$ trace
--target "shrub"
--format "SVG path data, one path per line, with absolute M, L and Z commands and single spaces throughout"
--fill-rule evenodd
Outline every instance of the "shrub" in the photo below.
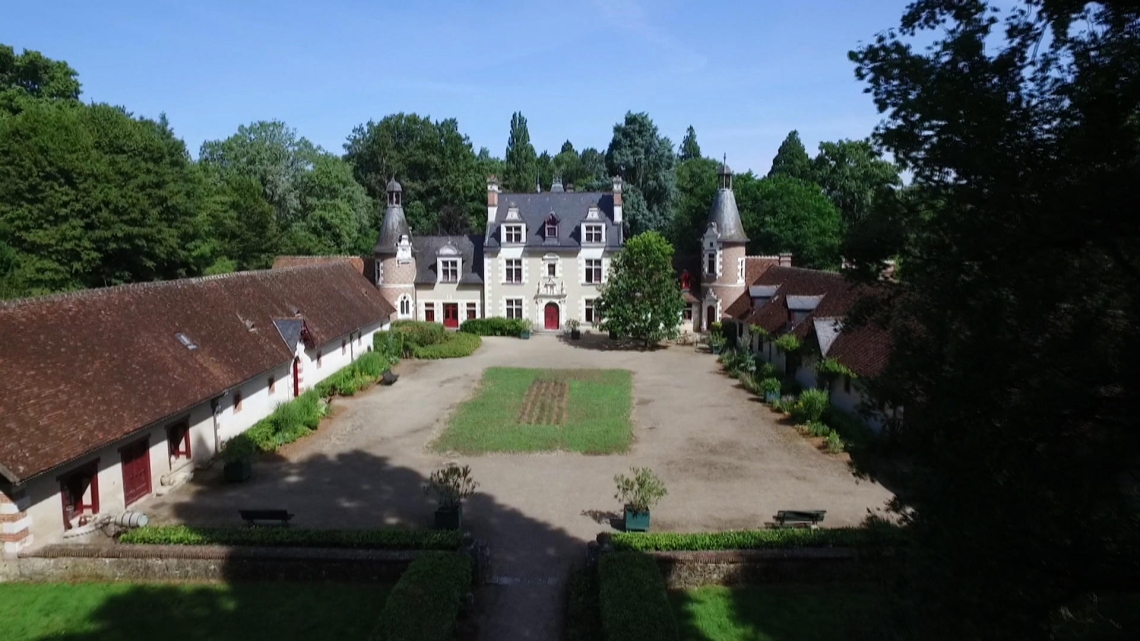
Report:
M 778 349 L 786 353 L 792 353 L 796 352 L 801 348 L 801 344 L 798 338 L 792 334 L 785 334 L 775 339 L 774 344 Z
M 290 401 L 279 405 L 271 415 L 255 424 L 244 433 L 261 451 L 272 452 L 282 445 L 295 441 L 317 429 L 321 419 L 327 414 L 328 405 L 313 389 Z
M 741 373 L 738 377 L 743 387 L 754 394 L 762 395 L 763 391 L 759 380 L 753 375 L 745 373 Z
M 828 431 L 826 443 L 827 449 L 829 453 L 836 454 L 842 453 L 845 449 L 844 444 L 839 435 L 833 431 Z
M 423 347 L 443 343 L 449 335 L 442 324 L 431 322 L 403 320 L 393 322 L 390 330 L 400 336 L 404 356 L 408 356 L 418 347 Z
M 242 433 L 227 441 L 221 451 L 221 456 L 224 462 L 229 463 L 235 463 L 249 460 L 257 450 L 257 445 L 250 437 L 247 433 Z
M 600 614 L 599 592 L 597 574 L 590 567 L 572 571 L 569 581 L 564 640 L 569 641 L 596 641 L 604 639 Z
M 401 333 L 390 331 L 374 332 L 373 339 L 373 349 L 388 359 L 390 365 L 394 365 L 402 357 L 404 352 L 403 339 Z
M 446 466 L 431 473 L 428 484 L 424 488 L 425 493 L 435 494 L 439 508 L 458 508 L 464 498 L 471 497 L 478 485 L 471 477 L 470 466 L 466 465 L 461 467 L 457 464 L 451 463 Z
M 389 359 L 379 352 L 373 351 L 360 356 L 357 360 L 317 384 L 314 389 L 321 398 L 328 398 L 335 395 L 350 396 L 376 382 L 389 367 Z
M 779 394 L 781 390 L 781 381 L 777 378 L 769 377 L 762 380 L 759 386 L 762 392 L 765 393 Z
M 649 467 L 639 468 L 631 467 L 632 477 L 627 477 L 622 474 L 616 475 L 614 479 L 617 490 L 615 497 L 621 504 L 635 512 L 647 512 L 668 493 L 664 485 Z
M 833 358 L 823 358 L 820 362 L 816 364 L 815 370 L 817 375 L 827 380 L 845 376 L 852 378 L 857 378 L 857 375 L 848 368 Z
M 824 390 L 811 389 L 803 392 L 791 410 L 792 420 L 798 424 L 806 424 L 819 421 L 829 405 L 829 396 Z
M 907 544 L 907 533 L 903 527 L 884 524 L 873 527 L 824 528 L 816 529 L 798 528 L 698 533 L 614 533 L 612 541 L 616 550 L 644 551 L 668 551 L 689 550 L 696 551 L 742 549 L 781 549 L 838 547 L 853 548 L 876 548 L 901 546 Z
M 817 437 L 826 437 L 832 433 L 830 428 L 824 423 L 820 421 L 809 421 L 805 426 L 807 432 L 810 436 Z
M 172 526 L 149 526 L 127 531 L 121 535 L 119 542 L 125 544 L 174 545 L 196 546 L 201 545 L 255 546 L 270 547 L 309 547 L 332 548 L 388 549 L 454 550 L 460 546 L 461 536 L 457 531 L 397 529 L 353 530 L 333 530 L 286 528 L 213 528 L 176 525 Z
M 529 323 L 521 319 L 510 319 L 499 317 L 467 320 L 460 327 L 460 332 L 484 336 L 496 336 L 517 337 L 524 331 L 530 329 Z
M 755 376 L 760 380 L 771 378 L 780 379 L 780 373 L 774 365 L 759 359 L 757 359 Z
M 601 616 L 606 639 L 614 640 L 665 641 L 676 641 L 679 637 L 677 626 L 669 603 L 665 585 L 654 560 L 649 556 L 634 552 L 616 552 L 602 556 L 599 562 L 599 587 Z
M 393 588 L 381 612 L 374 638 L 383 641 L 451 641 L 455 632 L 456 622 L 472 582 L 471 561 L 467 556 L 454 553 L 427 553 L 412 562 Z
M 412 350 L 412 354 L 415 358 L 427 360 L 467 357 L 481 346 L 481 338 L 476 335 L 459 332 L 447 334 L 442 342 L 423 346 L 415 346 Z

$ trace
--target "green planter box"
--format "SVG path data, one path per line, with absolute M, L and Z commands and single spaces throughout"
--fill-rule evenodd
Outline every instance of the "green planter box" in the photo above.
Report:
M 645 532 L 649 530 L 650 526 L 650 511 L 640 512 L 635 512 L 629 508 L 625 508 L 624 513 L 624 530 L 627 532 Z
M 712 354 L 719 354 L 722 352 L 723 346 L 717 345 L 710 345 L 710 350 Z
M 780 392 L 765 392 L 764 399 L 766 403 L 772 403 L 781 399 Z
M 519 338 L 522 339 L 529 339 L 531 334 L 530 330 L 524 330 L 519 334 Z
M 243 461 L 226 462 L 223 469 L 223 477 L 226 482 L 235 483 L 244 482 L 250 479 L 252 474 L 252 463 L 248 460 Z
M 440 530 L 459 530 L 462 523 L 462 505 L 454 508 L 440 508 L 435 511 L 435 529 Z

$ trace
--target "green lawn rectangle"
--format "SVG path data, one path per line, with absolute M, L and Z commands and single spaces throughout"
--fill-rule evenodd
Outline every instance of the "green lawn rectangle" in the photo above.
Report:
M 859 625 L 883 611 L 882 595 L 872 586 L 848 585 L 779 585 L 730 587 L 710 586 L 669 593 L 682 641 L 830 641 L 844 638 Z
M 488 368 L 474 397 L 462 404 L 451 418 L 447 429 L 433 444 L 434 450 L 467 454 L 502 452 L 572 451 L 588 454 L 605 454 L 628 451 L 632 438 L 631 415 L 632 375 L 627 370 L 599 370 Z M 527 393 L 536 380 L 564 382 L 570 387 L 563 420 L 560 425 L 518 423 Z
M 368 639 L 392 587 L 383 585 L 343 585 L 319 583 L 181 584 L 82 583 L 70 584 L 0 583 L 0 637 L 7 641 L 29 641 L 46 639 L 148 641 L 162 640 L 179 641 L 248 641 L 254 639 Z

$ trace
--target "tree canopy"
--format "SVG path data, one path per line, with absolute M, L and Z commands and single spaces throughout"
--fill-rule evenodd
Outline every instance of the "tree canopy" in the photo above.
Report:
M 68 102 L 78 102 L 81 90 L 77 72 L 65 62 L 52 60 L 44 56 L 40 52 L 25 50 L 18 55 L 11 46 L 0 44 L 0 114 L 18 112 L 31 100 L 48 100 Z
M 614 125 L 613 137 L 606 154 L 606 166 L 611 175 L 620 175 L 626 183 L 635 188 L 645 202 L 645 212 L 630 213 L 628 217 L 631 233 L 635 235 L 649 230 L 660 231 L 667 230 L 672 220 L 674 199 L 676 195 L 675 172 L 676 158 L 671 141 L 667 137 L 660 135 L 656 126 L 647 113 L 637 113 L 627 112 L 623 122 Z
M 902 185 L 898 167 L 882 158 L 882 154 L 867 140 L 841 140 L 836 142 L 824 142 L 820 144 L 818 155 L 811 162 L 811 175 L 841 212 L 845 225 L 855 225 L 865 218 L 876 198 L 888 197 L 890 192 Z
M 736 177 L 734 185 L 745 231 L 750 240 L 748 250 L 754 254 L 773 254 L 791 252 L 796 266 L 820 269 L 838 269 L 840 261 L 839 251 L 842 239 L 842 226 L 839 212 L 815 184 L 782 175 L 757 180 L 751 173 Z
M 520 193 L 533 191 L 539 170 L 537 153 L 531 142 L 526 117 L 520 112 L 516 112 L 511 116 L 510 131 L 505 156 L 504 174 L 502 180 L 505 191 Z
M 641 341 L 647 346 L 678 336 L 684 304 L 680 288 L 673 273 L 673 248 L 661 234 L 650 231 L 629 239 L 624 248 L 612 261 L 606 282 L 601 291 L 596 305 L 605 329 Z
M 812 163 L 803 144 L 800 139 L 798 131 L 792 130 L 786 137 L 779 147 L 777 153 L 773 159 L 768 177 L 782 175 L 802 180 L 810 181 L 815 180 L 815 174 L 812 167 Z
M 1140 9 L 1135 2 L 1088 3 L 1078 0 L 993 3 L 978 0 L 922 0 L 909 5 L 898 27 L 850 54 L 884 118 L 875 140 L 914 178 L 910 190 L 878 202 L 858 225 L 904 226 L 908 233 L 885 235 L 880 243 L 867 242 L 858 258 L 859 274 L 874 279 L 884 258 L 898 257 L 905 284 L 870 316 L 890 329 L 895 347 L 877 392 L 906 411 L 897 433 L 898 452 L 912 465 L 901 510 L 915 540 L 900 566 L 890 630 L 878 638 L 973 639 L 1052 639 L 1053 625 L 1066 616 L 1083 616 L 1080 600 L 1135 584 L 1138 558 L 1135 479 L 1140 431 L 1136 429 L 1140 302 L 1140 195 L 1133 186 L 1140 183 Z
M 679 160 L 682 162 L 695 159 L 699 159 L 702 157 L 701 150 L 696 138 L 695 129 L 690 125 L 687 129 L 679 150 Z

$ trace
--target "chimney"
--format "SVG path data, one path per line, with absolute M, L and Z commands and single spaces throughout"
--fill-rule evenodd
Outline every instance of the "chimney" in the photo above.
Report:
M 612 184 L 613 186 L 613 217 L 616 224 L 623 224 L 622 199 L 622 178 L 614 175 Z
M 487 206 L 488 210 L 487 227 L 489 230 L 494 221 L 496 215 L 500 190 L 499 184 L 496 177 L 493 175 L 488 177 L 487 182 Z
M 792 253 L 780 253 L 778 256 L 778 266 L 787 267 L 792 267 Z

